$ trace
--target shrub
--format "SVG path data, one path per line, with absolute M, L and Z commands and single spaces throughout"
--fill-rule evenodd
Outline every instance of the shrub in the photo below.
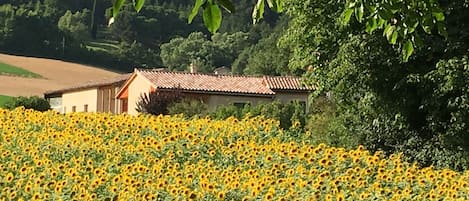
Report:
M 278 101 L 275 101 L 271 103 L 262 103 L 255 106 L 252 106 L 248 104 L 243 107 L 237 107 L 233 105 L 223 106 L 217 108 L 214 112 L 210 113 L 210 117 L 217 119 L 224 119 L 233 116 L 239 118 L 245 117 L 246 115 L 255 116 L 264 116 L 264 117 L 278 120 L 280 123 L 280 127 L 284 129 L 288 129 L 293 126 L 302 128 L 305 124 L 306 120 L 306 116 L 305 106 L 297 101 L 285 104 Z
M 207 107 L 208 107 L 203 101 L 197 100 L 184 99 L 183 101 L 170 104 L 168 108 L 168 113 L 171 114 L 182 114 L 187 117 L 191 117 L 197 115 L 202 116 L 206 114 L 207 112 Z
M 6 103 L 4 107 L 7 109 L 14 109 L 22 106 L 27 109 L 33 109 L 39 111 L 46 111 L 50 109 L 50 105 L 48 101 L 46 99 L 36 96 L 26 97 L 20 96 L 14 98 Z
M 169 114 L 168 108 L 171 103 L 173 103 L 181 101 L 183 97 L 181 93 L 181 92 L 176 90 L 176 91 L 167 92 L 165 91 L 158 91 L 152 92 L 148 94 L 142 94 L 139 99 L 136 110 L 141 113 L 151 114 L 155 115 L 164 114 Z

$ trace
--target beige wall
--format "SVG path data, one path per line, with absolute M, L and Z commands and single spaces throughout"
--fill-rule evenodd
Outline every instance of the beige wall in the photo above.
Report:
M 251 105 L 255 105 L 262 102 L 271 102 L 273 98 L 269 97 L 258 97 L 242 96 L 222 95 L 210 95 L 207 102 L 206 103 L 208 106 L 209 110 L 215 110 L 217 106 L 222 105 L 227 105 L 233 103 L 250 103 Z
M 150 82 L 143 78 L 139 75 L 137 75 L 130 83 L 128 86 L 128 114 L 139 114 L 136 110 L 136 106 L 141 94 L 146 93 L 148 94 L 152 85 L 151 84 Z
M 88 105 L 88 112 L 96 112 L 97 110 L 97 99 L 98 89 L 94 88 L 96 89 L 91 89 L 87 90 L 72 92 L 67 92 L 62 95 L 62 108 L 64 113 L 68 113 L 72 112 L 72 109 L 74 105 L 76 108 L 76 112 L 83 112 L 84 110 L 84 105 Z
M 304 101 L 307 102 L 309 94 L 307 93 L 294 93 L 276 92 L 275 99 L 276 100 L 278 100 L 283 103 L 288 103 L 294 100 Z

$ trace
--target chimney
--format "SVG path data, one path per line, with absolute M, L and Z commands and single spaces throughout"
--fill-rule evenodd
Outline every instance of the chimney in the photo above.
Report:
M 197 73 L 197 66 L 193 63 L 195 62 L 191 62 L 190 65 L 190 73 Z

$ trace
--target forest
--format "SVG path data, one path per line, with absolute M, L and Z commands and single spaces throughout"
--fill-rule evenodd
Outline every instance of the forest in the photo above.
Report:
M 213 72 L 214 68 L 225 66 L 231 67 L 236 74 L 269 74 L 274 75 L 291 74 L 287 67 L 288 51 L 284 49 L 276 49 L 270 50 L 286 26 L 288 19 L 273 12 L 266 13 L 264 21 L 254 26 L 251 18 L 252 6 L 250 1 L 244 0 L 239 0 L 238 13 L 226 17 L 219 31 L 213 35 L 208 32 L 201 19 L 197 18 L 189 25 L 187 21 L 193 2 L 160 0 L 147 1 L 141 12 L 136 13 L 130 2 L 124 5 L 112 26 L 108 23 L 112 15 L 113 0 L 76 0 L 72 1 L 52 0 L 6 1 L 2 0 L 0 8 L 0 23 L 5 25 L 0 31 L 0 48 L 2 52 L 20 55 L 27 55 L 61 59 L 104 67 L 124 72 L 130 71 L 135 67 L 165 67 L 175 70 L 186 70 L 190 63 L 196 64 L 201 72 Z M 275 68 L 266 66 L 283 66 Z
M 396 3 L 388 7 L 350 4 L 354 1 L 310 0 L 285 0 L 282 13 L 278 14 L 266 8 L 262 20 L 254 25 L 251 18 L 254 2 L 244 0 L 233 1 L 237 11 L 230 15 L 224 11 L 221 26 L 217 33 L 211 34 L 204 25 L 201 17 L 196 17 L 190 25 L 187 20 L 193 6 L 193 2 L 173 0 L 169 1 L 147 0 L 142 10 L 137 13 L 130 2 L 124 5 L 114 22 L 108 26 L 112 11 L 113 2 L 105 0 L 87 1 L 74 0 L 14 1 L 1 0 L 0 12 L 0 48 L 3 52 L 55 58 L 108 67 L 125 72 L 135 67 L 166 67 L 172 70 L 186 70 L 190 63 L 197 65 L 200 71 L 208 73 L 221 66 L 230 67 L 233 74 L 262 75 L 303 75 L 306 84 L 314 86 L 316 90 L 312 96 L 314 110 L 305 128 L 311 133 L 313 141 L 341 147 L 351 148 L 361 145 L 372 151 L 380 150 L 387 154 L 403 152 L 408 161 L 415 161 L 424 166 L 448 167 L 458 170 L 467 169 L 469 162 L 469 20 L 469 0 L 443 1 L 414 0 L 416 7 L 424 7 L 429 1 L 438 5 L 428 11 L 419 13 L 401 1 L 388 1 Z

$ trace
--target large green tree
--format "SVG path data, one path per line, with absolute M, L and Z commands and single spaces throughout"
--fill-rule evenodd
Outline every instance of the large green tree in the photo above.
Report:
M 438 0 L 421 0 L 413 1 L 391 0 L 383 0 L 379 1 L 371 0 L 346 0 L 343 6 L 338 8 L 341 14 L 342 23 L 347 24 L 354 15 L 359 23 L 366 25 L 363 29 L 372 34 L 375 30 L 382 30 L 383 36 L 386 36 L 387 40 L 390 44 L 396 44 L 400 46 L 399 51 L 401 52 L 403 60 L 407 61 L 409 57 L 413 54 L 415 47 L 421 45 L 421 35 L 414 31 L 418 28 L 422 28 L 426 33 L 431 33 L 433 28 L 437 29 L 439 34 L 443 36 L 447 36 L 446 28 L 444 25 L 445 16 L 443 10 L 440 8 Z M 189 24 L 202 9 L 202 16 L 205 25 L 210 32 L 214 33 L 219 29 L 222 19 L 222 8 L 229 13 L 236 13 L 236 6 L 242 1 L 224 0 L 196 0 L 192 10 L 188 18 Z M 252 18 L 254 23 L 263 18 L 266 6 L 276 12 L 282 12 L 285 7 L 289 7 L 290 0 L 256 0 L 252 14 Z M 116 0 L 113 9 L 113 17 L 116 17 L 126 0 Z M 143 7 L 145 0 L 134 0 L 133 3 L 136 11 L 139 12 Z M 315 9 L 313 7 L 308 9 Z
M 249 45 L 248 38 L 248 34 L 242 32 L 238 32 L 231 34 L 223 33 L 225 34 L 214 34 L 210 40 L 207 36 L 200 32 L 195 32 L 190 34 L 187 38 L 179 37 L 173 39 L 169 42 L 161 45 L 161 56 L 164 66 L 165 66 L 172 70 L 180 70 L 178 71 L 188 70 L 190 64 L 196 65 L 200 72 L 210 73 L 213 72 L 214 68 L 224 66 L 230 66 L 232 62 L 236 59 L 240 52 Z
M 42 56 L 55 56 L 58 52 L 57 50 L 60 46 L 61 39 L 56 19 L 54 19 L 54 15 L 48 7 L 38 2 L 16 6 L 7 4 L 0 6 L 0 24 L 2 24 L 0 42 L 3 51 L 8 51 L 20 54 L 29 54 L 33 53 Z
M 317 94 L 332 92 L 333 99 L 337 106 L 337 115 L 331 123 L 327 142 L 343 146 L 356 146 L 361 143 L 371 150 L 383 150 L 387 152 L 404 152 L 406 156 L 418 161 L 423 165 L 449 166 L 454 168 L 463 169 L 467 167 L 469 159 L 469 116 L 467 112 L 469 94 L 467 89 L 469 69 L 467 56 L 469 52 L 469 27 L 467 23 L 460 23 L 469 18 L 469 3 L 463 0 L 440 3 L 442 10 L 436 10 L 435 16 L 441 11 L 445 14 L 446 34 L 442 34 L 437 25 L 428 31 L 426 26 L 417 26 L 412 32 L 421 39 L 421 44 L 416 47 L 418 51 L 408 58 L 403 57 L 402 49 L 406 44 L 392 43 L 380 32 L 368 32 L 358 18 L 344 19 L 344 11 L 351 5 L 331 0 L 308 0 L 304 1 L 292 0 L 285 5 L 286 13 L 292 17 L 289 28 L 282 40 L 283 45 L 291 48 L 293 53 L 289 64 L 292 69 L 302 69 L 307 71 L 306 76 L 311 85 L 317 86 Z M 347 25 L 343 20 L 349 20 Z
M 87 9 L 84 9 L 84 10 L 73 13 L 69 10 L 60 18 L 58 22 L 58 26 L 59 30 L 60 30 L 71 37 L 80 41 L 84 41 L 87 37 L 90 30 L 88 24 L 89 26 L 89 20 L 91 17 L 91 11 Z

